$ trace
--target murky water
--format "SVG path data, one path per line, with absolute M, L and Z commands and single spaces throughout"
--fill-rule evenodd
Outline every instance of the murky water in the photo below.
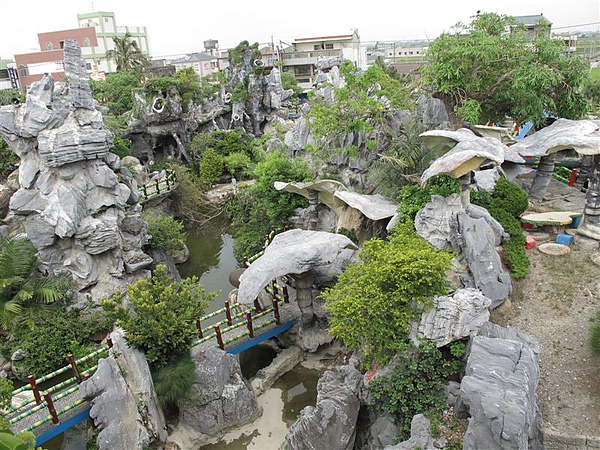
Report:
M 206 312 L 211 312 L 223 307 L 223 303 L 228 297 L 229 292 L 234 288 L 229 282 L 229 274 L 239 266 L 233 254 L 233 237 L 229 234 L 230 225 L 225 218 L 217 218 L 200 230 L 195 229 L 188 232 L 187 244 L 190 254 L 189 260 L 177 267 L 182 277 L 197 276 L 207 291 L 220 291 L 219 296 L 214 299 Z

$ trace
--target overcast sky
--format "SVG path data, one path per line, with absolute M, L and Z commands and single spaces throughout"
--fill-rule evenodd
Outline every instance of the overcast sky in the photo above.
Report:
M 600 31 L 600 0 L 518 0 L 473 1 L 459 0 L 414 0 L 409 2 L 397 0 L 338 0 L 311 2 L 244 0 L 168 0 L 164 1 L 110 0 L 61 0 L 57 2 L 37 0 L 22 3 L 14 0 L 1 0 L 0 7 L 2 22 L 0 29 L 0 58 L 12 58 L 14 54 L 38 51 L 37 33 L 77 28 L 77 14 L 99 11 L 115 12 L 117 26 L 147 26 L 151 55 L 155 57 L 174 56 L 203 50 L 203 40 L 218 39 L 220 48 L 231 48 L 244 39 L 251 43 L 290 42 L 296 38 L 348 34 L 357 28 L 362 41 L 395 40 L 428 38 L 433 39 L 459 21 L 468 22 L 478 11 L 514 15 L 531 15 L 543 13 L 558 31 L 582 30 L 587 31 Z

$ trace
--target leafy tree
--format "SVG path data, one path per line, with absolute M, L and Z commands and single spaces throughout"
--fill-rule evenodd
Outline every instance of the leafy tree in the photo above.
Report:
M 108 316 L 124 329 L 126 339 L 130 345 L 145 352 L 146 358 L 157 369 L 164 367 L 172 360 L 188 351 L 190 344 L 196 333 L 195 320 L 203 314 L 210 301 L 216 296 L 217 292 L 208 293 L 195 277 L 185 279 L 179 282 L 171 281 L 164 265 L 158 265 L 151 278 L 139 280 L 127 286 L 126 291 L 131 308 L 122 307 L 123 295 L 117 294 L 114 300 L 103 299 L 102 304 Z
M 223 174 L 224 168 L 223 157 L 213 149 L 209 148 L 204 151 L 199 166 L 200 184 L 206 189 L 210 188 L 214 181 Z
M 3 239 L 0 254 L 0 325 L 7 331 L 11 331 L 18 323 L 24 323 L 31 327 L 34 326 L 35 317 L 43 312 L 43 305 L 52 303 L 64 296 L 70 285 L 70 280 L 64 276 L 56 277 L 43 275 L 37 269 L 37 262 L 36 249 L 29 240 L 21 238 L 14 239 Z
M 115 116 L 119 116 L 133 109 L 133 91 L 142 87 L 138 76 L 132 72 L 123 71 L 121 72 L 107 74 L 106 79 L 100 81 L 90 80 L 90 84 L 94 98 L 108 107 L 111 114 Z M 126 122 L 122 125 L 126 126 Z M 111 131 L 116 132 L 112 128 Z
M 35 447 L 36 438 L 32 431 L 25 431 L 16 436 L 10 429 L 0 429 L 0 449 L 13 450 L 42 450 L 41 447 Z
M 265 160 L 259 163 L 254 170 L 255 184 L 249 188 L 241 192 L 228 203 L 226 210 L 228 217 L 232 220 L 235 230 L 234 253 L 238 261 L 242 260 L 244 256 L 252 256 L 262 249 L 264 242 L 264 236 L 272 226 L 279 226 L 286 222 L 295 208 L 307 206 L 307 200 L 300 196 L 276 190 L 274 186 L 274 181 L 307 181 L 312 177 L 307 164 L 300 160 L 293 160 L 283 152 L 277 151 L 268 155 Z
M 106 51 L 106 59 L 114 59 L 118 72 L 125 71 L 131 71 L 135 69 L 139 70 L 149 65 L 149 60 L 139 47 L 137 41 L 133 39 L 131 33 L 127 32 L 122 37 L 116 36 L 112 37 L 115 47 L 116 48 Z
M 161 249 L 171 254 L 181 251 L 184 248 L 187 237 L 183 223 L 164 213 L 146 213 L 142 216 L 148 224 L 148 234 L 152 236 L 149 244 L 151 248 Z
M 362 350 L 365 364 L 369 365 L 373 361 L 382 364 L 388 362 L 395 353 L 403 349 L 410 331 L 410 321 L 418 317 L 423 309 L 432 306 L 434 296 L 444 294 L 447 288 L 445 272 L 450 266 L 451 254 L 434 248 L 425 240 L 417 235 L 411 221 L 396 226 L 388 242 L 378 239 L 365 242 L 359 255 L 360 262 L 349 266 L 339 277 L 334 287 L 325 290 L 323 294 L 327 309 L 331 314 L 329 332 L 349 347 Z
M 298 84 L 298 82 L 294 75 L 292 71 L 282 71 L 281 74 L 282 87 L 286 90 L 291 88 L 296 96 L 297 96 L 303 92 L 303 90 Z
M 424 85 L 443 101 L 453 124 L 458 127 L 463 119 L 475 123 L 502 120 L 507 115 L 519 122 L 531 121 L 542 124 L 545 113 L 576 120 L 586 113 L 587 104 L 579 88 L 589 72 L 589 63 L 583 58 L 566 54 L 564 41 L 549 38 L 549 30 L 540 24 L 541 30 L 531 39 L 524 26 L 511 17 L 492 13 L 479 14 L 470 24 L 457 23 L 451 32 L 442 34 L 430 44 L 427 53 L 428 64 L 422 68 Z

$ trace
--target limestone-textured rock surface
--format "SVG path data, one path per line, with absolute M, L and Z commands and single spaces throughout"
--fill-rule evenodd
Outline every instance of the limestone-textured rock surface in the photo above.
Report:
M 431 421 L 422 414 L 416 414 L 411 421 L 411 435 L 410 439 L 396 445 L 388 446 L 383 450 L 434 450 L 438 448 L 434 444 L 431 432 Z
M 417 213 L 415 220 L 415 228 L 418 234 L 427 240 L 438 249 L 451 249 L 459 253 L 460 259 L 469 269 L 474 281 L 475 286 L 488 298 L 492 301 L 491 308 L 495 308 L 504 302 L 512 290 L 510 275 L 503 268 L 501 260 L 496 248 L 501 242 L 507 236 L 499 223 L 493 219 L 485 209 L 474 205 L 469 205 L 466 211 L 463 207 L 457 194 L 453 194 L 446 198 L 439 196 L 432 196 L 432 201 Z
M 550 125 L 526 137 L 519 142 L 510 147 L 522 156 L 534 157 L 535 156 L 543 156 L 563 150 L 568 149 L 575 149 L 579 154 L 590 155 L 597 154 L 600 147 L 600 134 L 595 133 L 599 128 L 597 124 L 590 120 L 581 120 L 559 119 Z
M 342 367 L 340 376 L 330 371 L 326 371 L 319 380 L 317 386 L 317 400 L 315 406 L 307 406 L 301 412 L 300 418 L 290 427 L 285 439 L 289 450 L 327 449 L 336 450 L 353 450 L 356 433 L 356 424 L 360 407 L 359 392 L 362 381 L 362 375 L 356 368 L 357 360 L 353 363 Z
M 264 287 L 274 279 L 289 274 L 301 274 L 313 268 L 331 264 L 343 249 L 357 249 L 356 245 L 344 235 L 324 232 L 294 229 L 276 235 L 270 245 L 266 248 L 265 253 L 250 265 L 240 278 L 240 284 L 238 294 L 238 301 L 242 303 L 252 303 Z
M 428 179 L 439 174 L 448 174 L 456 178 L 478 168 L 485 162 L 493 162 L 499 165 L 503 164 L 504 158 L 505 145 L 493 138 L 479 138 L 460 141 L 450 150 L 442 156 L 436 159 L 422 175 L 421 180 L 421 185 L 425 185 Z
M 489 308 L 492 302 L 489 298 L 485 297 L 479 289 L 458 289 L 452 295 L 436 297 L 434 307 L 422 315 L 413 335 L 417 337 L 422 337 L 436 341 L 438 347 L 444 346 L 457 340 L 477 334 L 481 326 L 489 320 Z
M 257 416 L 260 412 L 251 388 L 247 385 L 242 376 L 238 360 L 235 356 L 216 348 L 202 349 L 198 346 L 192 349 L 192 358 L 196 365 L 196 379 L 193 385 L 189 396 L 179 403 L 179 414 L 180 424 L 201 433 L 215 433 L 221 430 L 249 420 Z
M 242 377 L 240 366 L 236 357 L 216 348 L 202 349 L 200 345 L 191 350 L 193 360 L 196 366 L 196 379 L 188 396 L 179 402 L 179 422 L 177 428 L 169 437 L 169 443 L 178 445 L 182 449 L 194 449 L 199 448 L 220 432 L 252 421 L 262 413 L 257 403 L 251 388 Z
M 141 207 L 137 203 L 136 184 L 129 171 L 122 166 L 117 156 L 108 152 L 113 143 L 111 133 L 105 128 L 101 108 L 93 99 L 80 50 L 75 41 L 67 40 L 65 44 L 65 68 L 68 84 L 55 83 L 49 75 L 33 84 L 24 104 L 0 107 L 0 134 L 21 159 L 19 175 L 20 189 L 11 197 L 9 205 L 12 215 L 25 217 L 25 232 L 37 248 L 42 269 L 50 273 L 70 273 L 78 290 L 115 283 L 113 279 L 147 268 L 153 260 L 141 250 L 147 242 L 145 222 L 141 221 Z M 134 231 L 123 226 L 127 220 L 139 220 L 143 224 Z
M 457 404 L 457 414 L 464 413 L 465 407 L 470 417 L 469 424 L 463 442 L 463 448 L 467 450 L 484 449 L 543 449 L 542 418 L 537 403 L 536 387 L 539 380 L 539 348 L 536 339 L 514 330 L 508 330 L 496 325 L 488 323 L 480 330 L 480 335 L 473 338 Z
M 111 334 L 114 345 L 109 357 L 100 360 L 96 371 L 93 376 L 80 385 L 80 393 L 91 401 L 90 416 L 100 431 L 97 440 L 98 450 L 110 450 L 121 449 L 142 450 L 151 444 L 162 442 L 166 439 L 166 424 L 162 411 L 158 405 L 150 371 L 144 355 L 140 352 L 129 347 L 124 339 L 122 330 L 118 329 Z

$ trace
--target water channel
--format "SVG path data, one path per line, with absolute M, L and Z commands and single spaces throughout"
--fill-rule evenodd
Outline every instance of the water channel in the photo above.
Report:
M 321 372 L 299 365 L 278 380 L 272 388 L 262 396 L 273 399 L 274 414 L 264 425 L 259 420 L 251 426 L 252 432 L 237 438 L 203 447 L 202 450 L 247 450 L 264 448 L 265 441 L 277 446 L 283 441 L 268 440 L 275 420 L 279 429 L 278 439 L 297 418 L 302 408 L 310 404 L 314 405 L 316 400 L 316 385 Z M 189 230 L 187 243 L 190 253 L 188 261 L 178 266 L 179 272 L 183 278 L 196 275 L 207 291 L 220 291 L 218 295 L 209 306 L 207 312 L 221 308 L 233 286 L 229 284 L 229 274 L 239 266 L 233 254 L 233 241 L 231 227 L 225 218 L 218 218 L 210 223 L 201 230 Z M 91 426 L 89 421 L 45 443 L 43 447 L 48 450 L 86 450 L 86 435 Z M 269 364 L 275 355 L 269 348 L 257 346 L 240 355 L 240 362 L 244 376 L 251 379 L 259 369 Z M 272 407 L 268 404 L 263 410 Z

